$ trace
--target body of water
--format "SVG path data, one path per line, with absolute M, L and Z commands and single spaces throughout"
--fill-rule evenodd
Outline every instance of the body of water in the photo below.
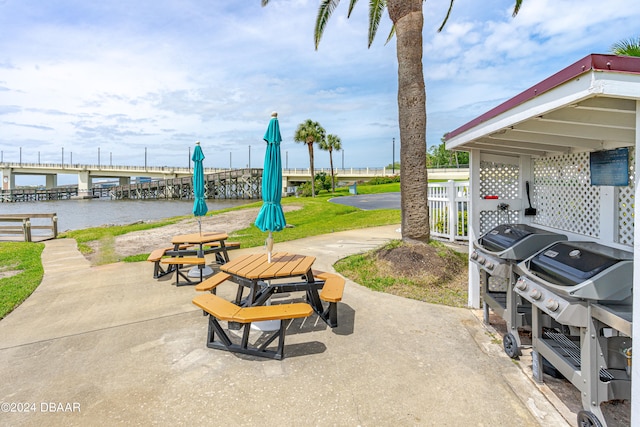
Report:
M 87 199 L 83 200 L 66 200 L 8 203 L 0 203 L 0 214 L 58 213 L 58 232 L 81 229 L 109 224 L 123 225 L 141 221 L 157 220 L 177 216 L 192 215 L 193 200 L 122 200 L 100 199 Z M 255 202 L 257 200 L 237 200 L 215 199 L 206 201 L 209 211 L 213 211 Z

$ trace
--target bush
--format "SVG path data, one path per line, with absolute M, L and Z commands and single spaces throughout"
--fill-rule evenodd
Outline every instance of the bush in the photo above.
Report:
M 373 185 L 389 184 L 390 183 L 400 182 L 400 177 L 399 175 L 395 175 L 391 177 L 376 177 L 367 182 L 368 184 Z
M 316 193 L 317 195 L 319 191 L 323 190 L 328 191 L 332 189 L 331 177 L 324 172 L 320 172 L 315 175 L 315 185 Z
M 312 197 L 312 188 L 311 183 L 307 182 L 306 182 L 304 183 L 303 183 L 297 187 L 296 195 L 299 197 Z M 318 191 L 317 187 L 316 190 L 316 196 L 318 192 Z

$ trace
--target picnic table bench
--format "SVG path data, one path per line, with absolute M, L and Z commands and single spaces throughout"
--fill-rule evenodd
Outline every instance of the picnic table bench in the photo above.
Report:
M 192 285 L 203 282 L 203 270 L 206 264 L 206 259 L 203 257 L 174 257 L 170 258 L 163 258 L 160 262 L 169 266 L 173 266 L 173 269 L 176 273 L 176 286 Z M 186 265 L 198 266 L 200 279 L 197 282 L 192 280 L 180 270 Z M 180 282 L 180 277 L 185 278 L 185 282 Z
M 308 303 L 293 303 L 264 306 L 241 307 L 211 293 L 205 293 L 194 298 L 192 302 L 208 314 L 209 318 L 207 341 L 207 347 L 280 360 L 284 358 L 284 350 L 286 326 L 292 319 L 307 317 L 313 313 L 313 309 Z M 261 340 L 252 345 L 249 341 L 249 336 L 251 323 L 269 320 L 280 320 L 280 328 L 273 332 L 270 337 L 263 341 Z M 234 322 L 245 325 L 240 343 L 235 343 L 220 324 L 219 321 Z M 266 348 L 276 339 L 279 339 L 275 350 Z

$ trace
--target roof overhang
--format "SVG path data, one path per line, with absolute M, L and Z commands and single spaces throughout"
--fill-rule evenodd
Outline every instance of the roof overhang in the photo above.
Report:
M 636 145 L 636 100 L 640 100 L 640 58 L 591 54 L 519 94 L 455 130 L 445 135 L 446 149 L 463 150 L 479 149 L 484 152 L 506 154 L 542 156 L 582 151 L 590 151 Z

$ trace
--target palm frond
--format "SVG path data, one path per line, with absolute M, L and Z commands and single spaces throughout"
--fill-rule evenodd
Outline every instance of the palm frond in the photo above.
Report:
M 395 25 L 392 25 L 392 27 L 388 36 L 385 42 L 385 45 L 389 43 L 395 34 Z
M 446 24 L 449 18 L 454 4 L 454 0 L 450 0 L 450 4 L 446 15 L 443 21 L 437 31 L 437 32 L 441 32 L 444 27 Z
M 611 46 L 610 51 L 616 55 L 623 56 L 633 56 L 640 57 L 640 37 L 634 38 L 633 37 L 628 39 L 620 41 Z
M 368 47 L 370 48 L 376 35 L 379 24 L 384 11 L 386 7 L 386 0 L 370 0 L 369 9 L 369 20 L 368 43 Z
M 350 18 L 350 16 L 352 12 L 354 7 L 358 0 L 350 0 L 350 3 L 347 18 Z
M 315 49 L 317 50 L 322 36 L 327 23 L 333 12 L 341 0 L 322 0 L 319 7 L 318 12 L 314 33 L 314 37 Z
M 515 17 L 518 13 L 522 5 L 523 1 L 524 0 L 516 0 L 514 7 L 514 10 L 512 16 Z

